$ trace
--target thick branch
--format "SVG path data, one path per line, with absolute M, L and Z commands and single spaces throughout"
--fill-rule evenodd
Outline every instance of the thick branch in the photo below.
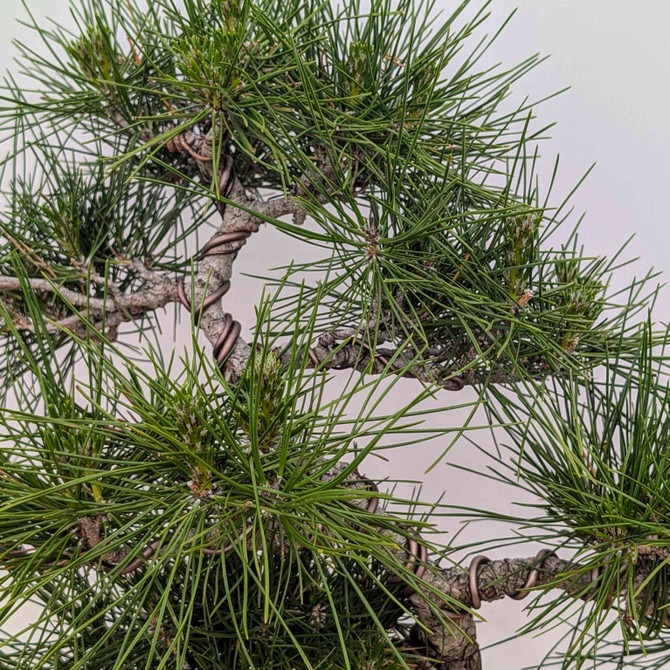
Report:
M 362 372 L 366 370 L 374 374 L 402 372 L 403 377 L 414 378 L 429 384 L 437 384 L 448 390 L 459 391 L 467 384 L 475 384 L 474 376 L 457 373 L 451 374 L 439 365 L 428 362 L 419 364 L 415 362 L 417 353 L 408 347 L 402 351 L 385 347 L 372 351 L 369 346 L 353 337 L 350 342 L 343 342 L 335 333 L 325 333 L 311 350 L 311 367 L 322 369 L 355 369 Z M 290 354 L 284 356 L 289 359 Z
M 199 315 L 198 324 L 209 341 L 216 347 L 231 318 L 224 310 L 222 300 L 217 299 L 200 312 L 206 300 L 220 292 L 225 293 L 225 285 L 230 282 L 238 250 L 247 242 L 244 238 L 217 246 L 214 253 L 204 254 L 199 263 L 194 281 L 185 283 L 185 293 L 193 311 Z M 293 198 L 261 201 L 249 197 L 240 181 L 234 177 L 228 199 L 260 214 L 274 218 L 290 214 L 294 217 L 295 223 L 303 223 L 305 215 Z M 223 207 L 221 226 L 205 245 L 204 249 L 211 249 L 218 240 L 227 235 L 242 233 L 252 234 L 258 231 L 262 222 L 256 215 L 235 207 Z M 227 360 L 233 381 L 239 377 L 246 365 L 250 352 L 250 346 L 238 336 Z
M 478 594 L 481 600 L 490 602 L 506 597 L 514 597 L 521 592 L 532 570 L 537 569 L 536 587 L 552 584 L 556 588 L 564 589 L 574 597 L 582 597 L 592 594 L 588 587 L 593 586 L 593 574 L 582 566 L 559 558 L 551 554 L 539 560 L 535 557 L 493 560 L 479 565 L 477 569 Z M 468 607 L 472 607 L 473 599 L 469 583 L 470 579 L 469 573 L 461 567 L 450 567 L 426 575 L 425 582 Z
M 459 566 L 443 568 L 429 558 L 422 564 L 426 567 L 421 576 L 423 583 L 409 598 L 414 615 L 431 633 L 417 627 L 414 633 L 424 646 L 427 656 L 440 661 L 437 665 L 427 665 L 421 670 L 481 670 L 481 661 L 477 641 L 474 617 L 460 608 L 477 609 L 481 601 L 493 601 L 508 597 L 518 600 L 531 596 L 541 587 L 562 589 L 575 599 L 590 600 L 602 594 L 601 581 L 602 569 L 588 567 L 559 558 L 549 551 L 544 550 L 534 557 L 491 560 L 481 557 L 474 561 L 469 571 Z M 655 568 L 654 553 L 638 557 L 632 586 L 636 593 L 635 606 L 639 613 L 644 606 L 647 591 L 642 586 Z M 412 558 L 407 537 L 392 530 L 379 528 L 379 532 L 387 536 L 398 549 L 390 548 L 391 553 L 402 563 Z M 616 606 L 628 592 L 628 580 L 622 579 L 614 583 L 603 604 L 605 608 Z M 366 487 L 365 479 L 355 472 L 350 478 L 350 485 L 359 488 Z M 369 509 L 370 498 L 363 498 L 356 504 Z M 446 616 L 453 621 L 453 626 L 445 627 L 442 622 Z M 460 603 L 461 607 L 451 606 L 451 602 Z M 449 601 L 436 594 L 448 595 Z M 670 627 L 670 616 L 665 622 Z M 442 613 L 442 620 L 435 610 Z

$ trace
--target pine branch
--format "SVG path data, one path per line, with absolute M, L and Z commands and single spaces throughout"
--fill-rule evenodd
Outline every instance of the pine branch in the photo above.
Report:
M 226 363 L 226 375 L 229 380 L 238 380 L 246 366 L 249 357 L 250 347 L 239 335 L 241 327 L 223 308 L 220 298 L 229 290 L 233 266 L 239 250 L 246 242 L 246 238 L 259 230 L 263 218 L 272 219 L 291 214 L 295 224 L 302 225 L 307 215 L 295 197 L 276 198 L 265 201 L 249 197 L 245 188 L 236 176 L 233 159 L 227 155 L 222 155 L 216 177 L 218 189 L 223 196 L 240 207 L 227 207 L 225 203 L 219 203 L 221 223 L 217 231 L 201 249 L 199 262 L 193 281 L 186 280 L 179 292 L 181 303 L 191 311 L 194 305 L 200 307 L 195 320 L 214 348 L 214 354 L 220 364 Z M 171 149 L 184 151 L 195 160 L 203 180 L 212 180 L 215 162 L 214 157 L 213 128 L 203 136 L 196 133 L 197 129 L 188 131 L 179 136 Z M 323 200 L 323 194 L 314 193 L 314 187 L 306 180 L 299 180 L 300 188 L 317 200 Z
M 420 654 L 432 659 L 435 663 L 422 666 L 427 670 L 480 670 L 482 666 L 476 639 L 475 618 L 472 613 L 484 601 L 491 602 L 508 597 L 518 600 L 531 596 L 542 587 L 565 590 L 572 598 L 597 601 L 605 609 L 619 606 L 620 601 L 628 602 L 629 583 L 614 583 L 603 590 L 601 580 L 604 571 L 560 558 L 545 549 L 533 557 L 489 560 L 481 555 L 472 561 L 468 571 L 459 566 L 444 568 L 421 551 L 420 536 L 414 535 L 420 544 L 411 546 L 406 533 L 379 527 L 376 532 L 388 541 L 388 549 L 398 562 L 412 567 L 417 577 L 404 591 L 421 626 L 416 626 L 408 643 L 421 644 Z M 121 564 L 120 576 L 128 575 L 142 568 L 148 562 L 170 553 L 170 541 L 165 538 L 131 551 L 95 549 L 101 544 L 100 519 L 79 518 L 79 534 L 84 538 L 83 553 L 90 552 L 89 566 L 107 571 Z M 226 554 L 245 545 L 247 551 L 253 551 L 259 541 L 250 525 L 235 539 L 221 549 L 218 536 L 204 538 L 203 553 L 209 558 Z M 641 607 L 645 601 L 644 587 L 653 568 L 652 563 L 640 557 L 633 584 L 635 607 Z M 350 488 L 369 488 L 369 481 L 354 470 L 343 483 Z M 369 512 L 378 512 L 377 498 L 366 498 L 350 501 Z M 4 554 L 7 560 L 33 553 L 31 549 L 17 549 Z M 324 481 L 336 477 L 341 467 L 324 475 Z M 61 568 L 73 559 L 63 557 L 54 565 Z M 193 538 L 195 532 L 189 530 L 188 537 Z M 128 562 L 129 552 L 134 558 Z M 445 620 L 453 623 L 445 627 Z M 79 553 L 78 560 L 86 557 Z
M 653 615 L 653 605 L 647 601 L 648 580 L 655 568 L 652 562 L 644 559 L 639 560 L 635 572 L 632 587 L 623 579 L 610 585 L 602 585 L 603 568 L 592 568 L 562 559 L 545 550 L 534 557 L 490 560 L 481 556 L 473 560 L 468 571 L 460 567 L 440 568 L 427 572 L 423 579 L 427 586 L 419 587 L 420 591 L 410 597 L 417 618 L 431 631 L 430 635 L 420 633 L 429 650 L 442 661 L 441 670 L 479 670 L 482 666 L 475 643 L 474 619 L 466 610 L 455 616 L 454 622 L 459 628 L 446 631 L 429 605 L 439 606 L 428 587 L 449 596 L 467 608 L 478 609 L 482 601 L 492 602 L 508 597 L 518 600 L 542 591 L 551 588 L 563 590 L 573 598 L 595 601 L 604 612 L 611 607 L 617 609 L 625 622 L 632 624 L 639 613 L 649 616 Z M 664 626 L 670 626 L 670 617 L 666 616 Z M 621 603 L 626 603 L 624 610 Z
M 157 310 L 178 299 L 177 286 L 174 280 L 147 270 L 144 274 L 145 286 L 140 290 L 126 294 L 110 290 L 116 296 L 108 299 L 98 298 L 57 285 L 49 280 L 36 278 L 24 279 L 13 277 L 0 277 L 0 293 L 22 291 L 27 283 L 33 291 L 51 293 L 59 296 L 69 303 L 72 307 L 81 308 L 80 312 L 47 324 L 47 332 L 54 334 L 68 330 L 79 331 L 83 325 L 83 318 L 95 324 L 104 323 L 106 327 L 114 327 L 142 316 L 148 312 Z M 19 330 L 34 332 L 34 327 L 29 317 L 17 316 L 14 322 Z
M 310 349 L 310 367 L 321 369 L 352 369 L 373 374 L 388 374 L 402 372 L 402 376 L 417 379 L 428 384 L 435 384 L 451 391 L 460 391 L 467 385 L 474 385 L 482 381 L 474 374 L 461 368 L 451 370 L 443 363 L 431 363 L 430 358 L 420 365 L 414 363 L 417 353 L 415 349 L 408 347 L 403 349 L 375 348 L 357 338 L 358 333 L 344 332 L 327 332 L 319 338 L 317 344 Z M 489 373 L 487 379 L 489 383 L 510 383 L 516 380 L 509 372 Z M 287 361 L 291 353 L 284 353 L 283 359 Z M 444 350 L 440 348 L 433 352 L 438 355 Z M 341 340 L 352 339 L 349 343 Z
M 439 670 L 482 670 L 481 658 L 476 640 L 475 621 L 472 612 L 480 607 L 482 601 L 492 602 L 507 597 L 519 600 L 548 589 L 561 589 L 573 598 L 594 601 L 597 607 L 605 611 L 614 606 L 620 613 L 625 622 L 632 623 L 641 615 L 652 616 L 654 612 L 653 600 L 649 600 L 649 578 L 657 569 L 656 552 L 641 552 L 636 561 L 632 584 L 624 577 L 606 582 L 606 566 L 587 566 L 560 558 L 547 549 L 541 550 L 535 557 L 492 560 L 484 556 L 474 557 L 467 571 L 459 566 L 444 568 L 421 552 L 421 539 L 418 535 L 415 543 L 409 544 L 406 535 L 383 529 L 377 530 L 391 539 L 391 551 L 398 560 L 413 565 L 417 576 L 417 581 L 409 598 L 414 614 L 426 630 L 416 627 L 414 633 L 423 642 L 428 657 L 440 659 Z M 364 479 L 356 472 L 351 478 L 351 485 L 359 487 Z M 457 610 L 445 606 L 444 595 L 449 603 L 461 603 Z M 453 622 L 453 626 L 445 627 L 445 616 Z M 664 625 L 670 627 L 670 617 L 666 613 Z M 369 499 L 357 503 L 369 507 Z

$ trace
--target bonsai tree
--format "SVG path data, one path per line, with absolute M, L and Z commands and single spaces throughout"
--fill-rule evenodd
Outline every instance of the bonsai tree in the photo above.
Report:
M 571 625 L 559 657 L 550 649 L 545 663 L 574 669 L 638 654 L 626 667 L 661 668 L 668 659 L 670 423 L 663 347 L 670 339 L 649 317 L 655 292 L 651 274 L 616 292 L 609 289 L 611 272 L 625 277 L 625 261 L 595 257 L 582 249 L 565 209 L 536 177 L 537 145 L 545 131 L 534 122 L 531 102 L 510 105 L 509 88 L 539 61 L 533 57 L 511 68 L 482 69 L 478 61 L 492 41 L 478 38 L 487 3 L 467 22 L 461 4 L 451 17 L 435 20 L 430 1 L 329 2 L 244 0 L 73 0 L 74 28 L 32 23 L 40 43 L 20 47 L 21 80 L 7 79 L 1 108 L 5 138 L 0 275 L 2 413 L 0 459 L 1 668 L 26 669 L 469 669 L 483 667 L 475 633 L 482 600 L 528 599 L 528 634 L 565 619 Z M 498 510 L 469 510 L 403 496 L 391 481 L 373 481 L 364 474 L 368 457 L 400 458 L 430 439 L 441 440 L 444 463 L 456 449 L 480 446 L 475 420 L 484 413 L 499 447 L 481 450 L 482 473 L 535 493 L 536 510 L 516 519 L 515 543 L 531 543 L 523 559 L 509 559 L 497 539 L 474 547 L 463 564 L 454 560 L 459 538 L 438 541 L 436 520 L 501 519 Z M 294 239 L 295 261 L 257 277 L 264 287 L 251 324 L 226 311 L 232 277 L 271 226 Z M 452 419 L 464 386 L 472 389 L 465 425 Z

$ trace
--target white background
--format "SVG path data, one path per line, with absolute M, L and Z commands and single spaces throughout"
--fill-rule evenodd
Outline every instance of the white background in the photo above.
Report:
M 517 100 L 528 94 L 535 100 L 570 85 L 572 89 L 536 109 L 542 123 L 559 122 L 550 132 L 552 139 L 543 144 L 544 165 L 540 173 L 548 176 L 556 153 L 562 154 L 557 193 L 566 194 L 595 160 L 597 167 L 573 199 L 577 212 L 588 212 L 582 226 L 582 239 L 591 254 L 610 254 L 635 232 L 629 255 L 641 257 L 633 271 L 640 276 L 652 265 L 667 274 L 670 264 L 670 235 L 666 199 L 670 194 L 670 48 L 667 41 L 670 22 L 670 3 L 656 0 L 494 0 L 489 32 L 518 5 L 519 11 L 491 51 L 487 61 L 510 65 L 534 53 L 551 54 L 551 58 L 516 85 Z M 412 452 L 397 453 L 389 464 L 370 463 L 368 475 L 424 480 L 423 499 L 434 500 L 446 489 L 446 502 L 511 511 L 514 493 L 441 466 L 425 476 L 423 472 L 445 445 L 412 446 Z M 508 670 L 537 666 L 555 633 L 543 637 L 515 640 L 485 652 L 486 669 Z M 522 602 L 506 601 L 483 607 L 482 612 L 489 622 L 480 626 L 480 640 L 485 644 L 511 636 L 523 622 Z M 13 21 L 25 15 L 19 0 L 0 0 L 0 71 L 12 66 L 12 38 L 34 40 L 30 32 Z M 301 256 L 293 242 L 271 230 L 263 230 L 264 239 L 253 241 L 253 263 L 243 269 L 248 272 L 276 265 L 278 256 Z M 254 312 L 242 295 L 259 291 L 250 280 L 241 278 L 230 295 L 230 308 L 237 318 L 250 320 Z M 47 16 L 68 22 L 66 0 L 27 0 L 28 7 L 39 16 Z M 471 465 L 481 462 L 465 443 L 456 445 L 449 459 Z M 664 291 L 657 307 L 656 319 L 666 322 L 670 299 L 670 292 Z M 499 535 L 500 528 L 480 525 L 474 535 L 482 537 Z M 438 4 L 448 11 L 458 3 L 442 0 Z M 455 530 L 454 522 L 440 522 L 447 532 Z M 468 398 L 466 392 L 453 400 L 460 403 Z M 525 555 L 534 552 L 525 547 L 518 553 Z

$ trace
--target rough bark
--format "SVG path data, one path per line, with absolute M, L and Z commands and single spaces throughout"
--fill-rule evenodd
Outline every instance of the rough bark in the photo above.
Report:
M 125 322 L 130 322 L 150 312 L 161 308 L 177 300 L 177 287 L 175 281 L 158 273 L 145 272 L 143 288 L 131 293 L 118 293 L 110 290 L 111 297 L 105 299 L 93 297 L 87 294 L 59 286 L 54 282 L 44 279 L 28 279 L 28 283 L 34 291 L 57 294 L 78 309 L 78 313 L 46 323 L 47 332 L 55 334 L 67 331 L 80 332 L 83 318 L 87 319 L 97 327 L 103 320 L 107 328 L 115 327 Z M 0 280 L 0 293 L 20 291 L 23 285 L 18 278 L 3 276 Z M 20 330 L 33 332 L 36 328 L 28 317 L 16 316 L 13 324 Z
M 399 350 L 384 345 L 373 350 L 366 344 L 355 337 L 359 334 L 350 331 L 345 333 L 331 332 L 323 334 L 311 350 L 312 354 L 309 366 L 321 369 L 354 369 L 362 372 L 366 370 L 371 374 L 392 373 L 401 373 L 405 377 L 418 379 L 426 383 L 435 383 L 448 390 L 457 391 L 462 389 L 467 383 L 474 384 L 476 380 L 470 375 L 450 372 L 442 366 L 429 363 L 416 364 L 416 352 L 410 348 Z M 290 353 L 285 355 L 286 360 L 290 359 Z

